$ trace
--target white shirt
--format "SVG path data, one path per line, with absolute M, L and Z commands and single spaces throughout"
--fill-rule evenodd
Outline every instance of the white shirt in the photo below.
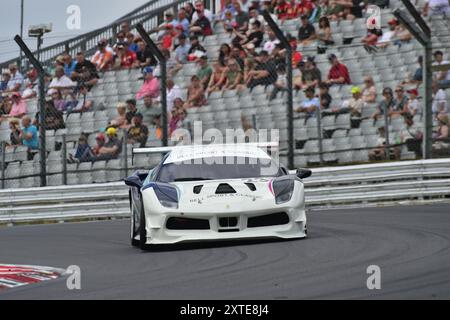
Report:
M 441 113 L 448 113 L 448 108 L 447 104 L 445 91 L 441 89 L 439 89 L 433 97 L 432 106 L 432 111 L 434 114 Z M 439 107 L 443 104 L 443 108 Z
M 379 40 L 378 39 L 378 43 L 383 43 L 391 41 L 391 40 L 395 33 L 396 32 L 392 31 L 388 30 L 390 31 L 383 32 L 383 34 Z
M 266 51 L 270 54 L 271 54 L 276 45 L 280 43 L 281 42 L 277 39 L 273 40 L 269 40 L 264 43 L 263 49 Z
M 207 9 L 204 9 L 204 14 L 208 20 L 212 23 L 214 17 L 211 11 Z M 198 18 L 198 13 L 195 11 L 192 17 L 191 23 L 193 23 L 197 21 L 199 17 Z
M 68 88 L 75 87 L 76 85 L 76 83 L 74 82 L 69 78 L 65 75 L 62 76 L 62 77 L 58 79 L 57 77 L 53 78 L 53 79 L 49 85 L 49 86 L 48 94 L 51 94 L 55 92 L 57 90 L 53 88 Z
M 450 63 L 449 61 L 441 61 L 440 63 L 436 62 L 433 63 L 433 66 L 436 66 L 448 64 Z M 450 81 L 450 70 L 448 70 L 446 75 L 445 80 L 446 80 Z M 441 71 L 439 72 L 435 72 L 435 74 L 439 76 L 444 73 L 445 73 L 445 71 Z
M 168 112 L 171 112 L 173 108 L 174 102 L 176 98 L 181 98 L 182 96 L 180 87 L 178 85 L 174 85 L 174 86 L 171 90 L 167 90 L 167 106 Z
M 418 100 L 418 99 L 411 100 L 411 98 L 408 103 L 408 109 L 411 114 L 421 115 L 423 113 L 422 108 Z

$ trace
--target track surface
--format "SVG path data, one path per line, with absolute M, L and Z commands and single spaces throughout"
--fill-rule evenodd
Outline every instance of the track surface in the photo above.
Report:
M 130 247 L 128 239 L 128 220 L 71 224 L 20 227 L 0 229 L 0 263 L 41 265 L 66 268 L 70 265 L 81 266 L 81 291 L 67 291 L 65 279 L 11 290 L 0 293 L 0 300 L 7 299 L 275 299 L 410 298 L 441 299 L 450 297 L 450 205 L 379 208 L 314 212 L 309 215 L 310 238 L 300 241 L 228 244 L 217 246 L 205 246 L 180 250 L 145 252 Z M 367 275 L 366 270 L 369 265 L 380 265 L 382 290 L 368 290 L 366 286 Z

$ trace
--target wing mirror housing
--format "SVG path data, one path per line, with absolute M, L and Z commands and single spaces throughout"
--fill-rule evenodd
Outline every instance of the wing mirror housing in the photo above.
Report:
M 312 171 L 308 169 L 299 168 L 301 169 L 297 169 L 296 174 L 297 177 L 301 179 L 305 179 L 311 176 L 312 175 Z
M 139 176 L 138 175 L 134 175 L 124 179 L 125 184 L 128 186 L 133 187 L 142 188 L 143 184 Z

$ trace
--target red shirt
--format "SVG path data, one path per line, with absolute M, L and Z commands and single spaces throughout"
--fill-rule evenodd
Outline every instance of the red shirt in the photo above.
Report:
M 121 67 L 127 68 L 131 68 L 134 62 L 136 61 L 137 57 L 135 52 L 131 51 L 127 51 L 127 53 L 121 57 Z
M 281 3 L 283 4 L 278 4 L 275 8 L 275 12 L 277 15 L 279 19 L 284 19 L 289 18 L 288 16 L 288 12 L 291 8 L 291 5 L 286 2 Z
M 344 84 L 350 84 L 351 82 L 350 76 L 347 67 L 343 64 L 339 63 L 333 66 L 332 66 L 329 72 L 328 79 L 338 79 L 342 77 L 344 78 Z
M 288 19 L 294 19 L 304 14 L 308 14 L 313 10 L 314 6 L 309 0 L 305 0 L 297 4 L 293 3 L 289 4 L 288 17 Z

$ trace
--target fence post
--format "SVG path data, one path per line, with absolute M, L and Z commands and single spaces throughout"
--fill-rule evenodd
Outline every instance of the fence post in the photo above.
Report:
M 63 185 L 67 185 L 67 149 L 66 140 L 66 136 L 64 133 L 62 136 L 62 156 L 63 180 Z
M 4 189 L 5 187 L 5 172 L 6 160 L 5 162 L 6 143 L 7 142 L 3 141 L 1 143 L 1 188 Z
M 124 157 L 124 161 L 125 161 L 124 165 L 125 175 L 127 178 L 128 174 L 128 143 L 127 145 L 128 135 L 126 131 L 125 130 L 123 141 L 123 152 L 125 156 Z
M 390 160 L 390 147 L 389 128 L 389 124 L 388 109 L 387 105 L 385 105 L 384 112 L 384 116 L 385 126 L 384 124 L 385 132 L 385 138 L 386 142 L 385 147 L 386 159 L 389 160 Z
M 322 165 L 324 164 L 323 153 L 323 139 L 322 135 L 321 118 L 321 113 L 320 108 L 316 108 L 316 116 L 318 135 L 318 139 L 319 143 L 318 144 L 319 150 L 320 164 Z

